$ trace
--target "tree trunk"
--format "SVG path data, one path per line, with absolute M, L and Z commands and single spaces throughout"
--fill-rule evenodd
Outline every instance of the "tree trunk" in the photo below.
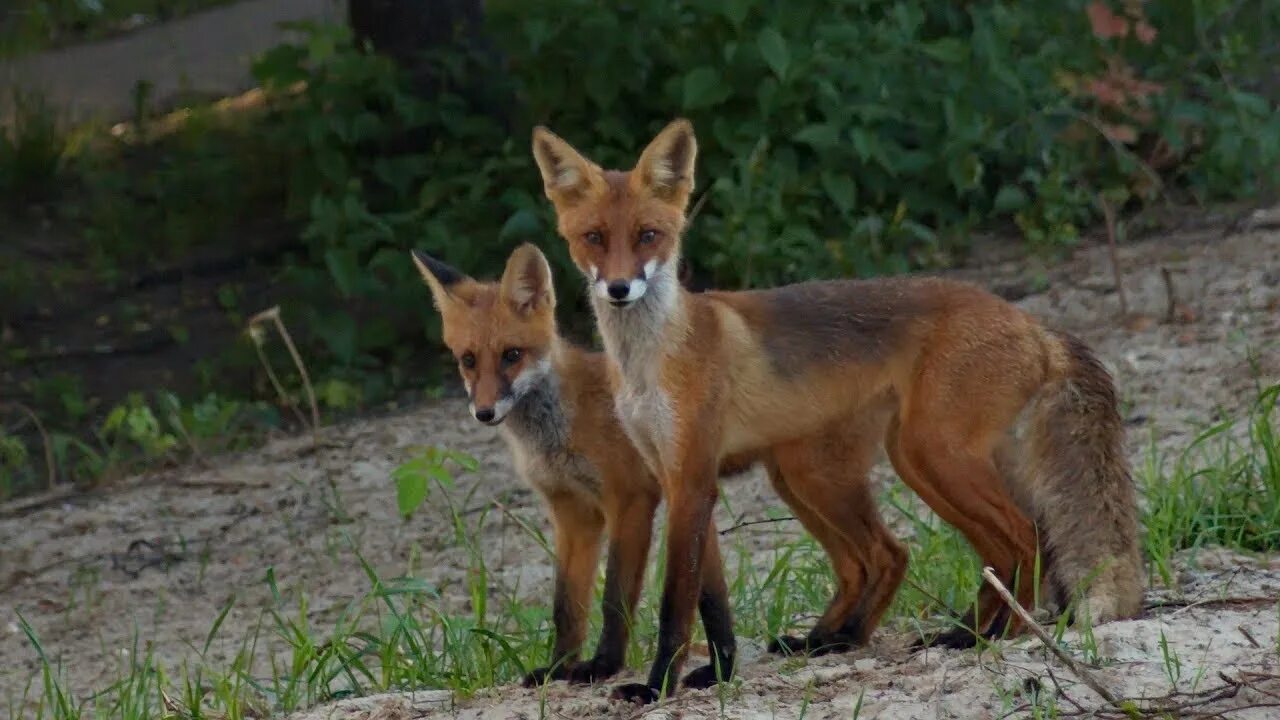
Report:
M 511 94 L 503 89 L 501 58 L 485 34 L 483 0 L 349 0 L 349 22 L 358 43 L 392 59 L 409 74 L 416 94 L 426 99 L 434 98 L 443 90 L 450 90 L 466 98 L 477 109 L 498 119 L 505 119 Z M 467 77 L 451 78 L 440 72 L 431 55 L 438 52 L 460 52 L 468 54 L 474 61 L 467 63 Z

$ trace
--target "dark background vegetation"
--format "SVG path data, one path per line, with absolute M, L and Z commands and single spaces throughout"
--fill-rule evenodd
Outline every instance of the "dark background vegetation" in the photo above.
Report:
M 580 286 L 555 233 L 527 145 L 531 127 L 543 122 L 602 163 L 626 168 L 650 136 L 676 114 L 693 119 L 700 140 L 699 198 L 705 200 L 684 244 L 693 278 L 722 288 L 761 286 L 814 277 L 861 276 L 939 268 L 962 260 L 975 230 L 1003 232 L 1048 257 L 1076 243 L 1108 205 L 1133 221 L 1162 206 L 1265 200 L 1273 196 L 1280 164 L 1280 3 L 1258 0 L 953 2 L 949 0 L 595 1 L 354 0 L 350 26 L 306 26 L 300 42 L 275 48 L 254 64 L 264 95 L 236 103 L 194 105 L 160 118 L 141 112 L 119 127 L 65 127 L 37 95 L 19 98 L 17 118 L 0 143 L 0 498 L 47 485 L 96 482 L 148 465 L 249 443 L 267 431 L 306 423 L 303 378 L 271 325 L 254 339 L 246 330 L 253 314 L 278 304 L 322 410 L 330 417 L 418 401 L 453 379 L 440 359 L 437 319 L 406 255 L 410 246 L 427 250 L 478 276 L 494 276 L 513 244 L 531 239 L 555 261 L 567 325 L 585 338 Z M 124 31 L 135 16 L 189 13 L 218 1 L 108 0 L 88 15 L 81 0 L 22 1 L 0 18 L 0 52 L 15 53 Z M 261 348 L 289 398 L 283 401 L 258 357 Z

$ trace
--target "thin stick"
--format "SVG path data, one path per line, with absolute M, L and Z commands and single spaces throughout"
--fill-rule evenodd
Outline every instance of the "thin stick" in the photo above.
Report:
M 791 515 L 786 517 L 782 517 L 743 522 L 723 530 L 719 531 L 718 535 L 723 536 L 742 528 L 755 525 L 765 524 L 789 521 L 797 519 Z
M 264 322 L 272 322 L 283 340 L 300 375 L 308 398 L 311 412 L 311 429 L 314 442 L 318 443 L 318 432 L 320 425 L 320 419 L 316 397 L 306 368 L 286 326 L 281 319 L 279 306 L 274 306 L 255 315 L 249 321 L 250 332 L 258 349 L 259 357 L 268 371 L 269 376 L 278 393 L 287 400 L 281 384 L 275 376 L 266 360 L 260 345 L 260 338 L 253 334 L 254 329 Z M 294 412 L 299 416 L 300 423 L 307 424 L 295 406 Z
M 1128 317 L 1128 305 L 1123 285 L 1122 272 L 1117 249 L 1116 217 L 1114 211 L 1105 196 L 1100 194 L 1099 199 L 1104 214 L 1107 230 L 1114 276 L 1120 304 L 1121 313 L 1122 317 Z
M 686 220 L 685 225 L 687 227 L 691 226 L 693 221 L 697 216 L 708 199 L 712 188 L 708 187 L 695 203 Z
M 1019 618 L 1027 628 L 1035 634 L 1045 647 L 1049 650 L 1089 687 L 1111 705 L 1125 712 L 1129 712 L 1131 708 L 1124 704 L 1086 668 L 1060 648 L 1051 637 L 1037 622 L 1028 611 L 1021 606 L 997 576 L 993 568 L 985 566 L 982 573 L 987 583 L 992 586 L 1006 604 Z
M 318 432 L 320 425 L 320 419 L 316 397 L 313 391 L 307 370 L 292 340 L 291 336 L 279 315 L 277 307 L 273 318 L 279 332 L 283 338 L 293 360 L 299 369 L 309 401 L 312 415 L 312 423 L 313 433 Z
M 1261 648 L 1260 644 L 1243 624 L 1236 628 L 1254 648 Z
M 266 370 L 269 379 L 281 401 L 292 410 L 301 426 L 307 426 L 305 417 L 297 406 L 286 392 L 282 384 L 276 375 L 263 349 L 263 341 L 259 334 L 258 328 L 251 319 L 250 326 L 250 335 L 260 362 Z
M 0 408 L 8 407 L 23 413 L 32 421 L 42 439 L 48 476 L 48 489 L 51 491 L 55 489 L 57 477 L 56 463 L 50 438 L 43 425 L 34 411 L 26 405 L 16 402 L 0 403 Z

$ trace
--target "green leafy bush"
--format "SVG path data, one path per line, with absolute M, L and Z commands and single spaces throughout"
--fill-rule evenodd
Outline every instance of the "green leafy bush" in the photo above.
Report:
M 432 317 L 429 300 L 405 252 L 410 246 L 438 251 L 459 266 L 483 271 L 503 256 L 504 248 L 496 240 L 514 237 L 521 228 L 538 228 L 532 216 L 539 206 L 528 183 L 515 184 L 532 167 L 498 123 L 469 109 L 459 97 L 446 93 L 429 102 L 410 93 L 405 79 L 388 59 L 355 51 L 347 29 L 310 25 L 306 44 L 276 48 L 257 63 L 256 72 L 264 86 L 285 95 L 275 132 L 276 142 L 289 158 L 290 207 L 309 221 L 303 234 L 308 256 L 289 270 L 288 280 L 301 291 L 291 310 L 305 317 L 309 331 L 323 342 L 340 367 L 363 367 L 402 362 L 410 349 L 402 343 L 408 330 L 419 332 Z M 306 90 L 295 98 L 288 89 L 304 81 Z M 453 75 L 460 77 L 469 70 L 454 62 Z M 400 149 L 406 145 L 419 147 L 410 153 Z
M 533 4 L 500 0 L 486 4 L 488 30 L 507 60 L 499 69 L 461 48 L 437 57 L 445 78 L 435 98 L 417 98 L 389 60 L 356 51 L 346 29 L 311 26 L 306 43 L 277 49 L 257 65 L 260 79 L 282 97 L 279 143 L 291 152 L 293 207 L 307 219 L 308 258 L 293 278 L 306 287 L 312 326 L 342 365 L 356 365 L 389 352 L 409 330 L 436 322 L 403 253 L 411 245 L 434 251 L 476 274 L 494 274 L 513 243 L 532 238 L 551 251 L 565 290 L 578 285 L 553 230 L 527 147 L 529 127 L 543 121 L 606 165 L 627 166 L 654 131 L 676 114 L 693 118 L 700 137 L 700 186 L 710 193 L 685 247 L 692 264 L 719 287 L 766 285 L 818 276 L 898 272 L 950 262 L 975 225 L 1012 221 L 1037 247 L 1072 243 L 1103 191 L 1141 204 L 1171 191 L 1202 200 L 1253 194 L 1274 186 L 1280 147 L 1276 92 L 1259 84 L 1268 66 L 1256 54 L 1280 22 L 1280 8 L 1269 4 L 1183 1 L 1148 8 L 1143 4 L 893 1 L 758 3 L 639 0 L 622 5 L 570 0 Z M 516 104 L 503 119 L 472 106 L 461 89 L 510 81 Z M 306 83 L 297 97 L 280 91 Z

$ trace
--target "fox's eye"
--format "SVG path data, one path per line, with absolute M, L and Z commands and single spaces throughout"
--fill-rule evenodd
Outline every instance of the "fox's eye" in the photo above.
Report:
M 657 234 L 656 230 L 644 230 L 639 233 L 638 242 L 642 244 L 649 244 L 655 241 Z
M 462 366 L 467 369 L 473 369 L 476 364 L 476 356 L 471 352 L 469 351 L 460 356 L 459 361 Z
M 589 231 L 584 236 L 584 240 L 591 245 L 599 245 L 603 244 L 603 235 L 598 231 Z
M 522 356 L 522 350 L 518 348 L 508 348 L 503 351 L 502 360 L 509 365 L 514 364 L 519 361 Z

